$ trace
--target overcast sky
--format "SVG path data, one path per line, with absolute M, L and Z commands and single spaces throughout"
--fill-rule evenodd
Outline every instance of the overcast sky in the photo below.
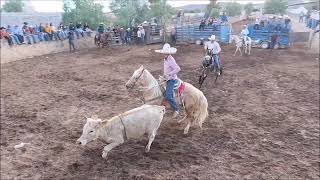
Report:
M 62 0 L 31 0 L 31 4 L 34 8 L 36 11 L 43 12 L 62 12 L 63 2 Z M 209 0 L 168 0 L 168 3 L 173 6 L 176 7 L 182 6 L 190 4 L 208 4 L 209 2 Z M 110 12 L 109 5 L 112 1 L 113 0 L 97 0 L 98 3 L 100 3 L 105 6 L 104 11 L 108 12 L 109 10 Z M 262 3 L 265 1 L 261 0 L 250 0 L 252 1 L 244 0 L 237 0 L 235 1 L 244 4 L 249 3 L 247 2 L 258 3 Z M 228 2 L 228 1 L 232 2 L 232 0 L 218 0 L 218 2 Z M 1 5 L 3 5 L 5 1 L 3 0 L 1 0 Z

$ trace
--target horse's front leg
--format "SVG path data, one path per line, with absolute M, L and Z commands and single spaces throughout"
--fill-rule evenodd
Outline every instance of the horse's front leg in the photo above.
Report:
M 241 57 L 243 55 L 240 47 L 239 49 L 239 53 L 240 51 Z
M 180 123 L 184 121 L 188 118 L 188 115 L 184 115 L 186 116 L 182 119 L 176 122 L 179 123 Z

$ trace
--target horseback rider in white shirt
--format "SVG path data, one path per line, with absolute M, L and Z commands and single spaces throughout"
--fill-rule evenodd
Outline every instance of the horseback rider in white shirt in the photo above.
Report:
M 206 43 L 204 47 L 207 52 L 207 54 L 209 54 L 212 58 L 212 66 L 213 68 L 216 63 L 218 69 L 218 71 L 217 69 L 219 75 L 220 75 L 220 71 L 219 71 L 220 69 L 219 54 L 221 52 L 221 48 L 219 44 L 216 40 L 216 39 L 215 35 L 213 35 L 207 39 L 211 40 L 210 41 Z

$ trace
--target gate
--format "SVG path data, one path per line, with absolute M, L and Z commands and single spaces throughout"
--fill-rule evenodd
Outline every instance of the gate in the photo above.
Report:
M 229 25 L 223 25 L 209 26 L 205 26 L 204 29 L 200 30 L 199 26 L 191 25 L 186 26 L 176 27 L 177 41 L 181 41 L 194 42 L 198 40 L 207 40 L 211 35 L 215 35 L 217 40 L 224 43 L 229 43 L 230 37 L 230 33 L 231 29 Z

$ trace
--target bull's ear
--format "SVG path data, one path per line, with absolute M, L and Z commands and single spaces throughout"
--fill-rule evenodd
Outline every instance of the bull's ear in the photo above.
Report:
M 140 69 L 144 69 L 144 66 L 142 65 L 141 64 Z

